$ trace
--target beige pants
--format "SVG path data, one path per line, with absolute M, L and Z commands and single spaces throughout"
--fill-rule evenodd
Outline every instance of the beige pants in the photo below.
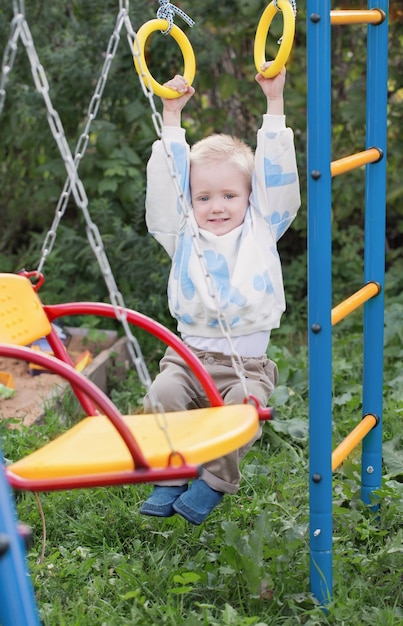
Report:
M 208 407 L 210 405 L 203 387 L 184 360 L 173 349 L 168 347 L 160 363 L 160 371 L 152 385 L 152 392 L 166 412 Z M 201 478 L 212 488 L 221 492 L 232 494 L 237 492 L 240 481 L 239 462 L 251 448 L 253 444 L 261 435 L 261 427 L 255 438 L 241 448 L 225 456 L 207 463 L 202 467 Z M 226 404 L 242 404 L 244 399 L 243 385 L 235 373 L 230 357 L 219 353 L 193 350 L 213 379 Z M 262 407 L 267 406 L 268 399 L 274 389 L 278 379 L 278 372 L 276 364 L 266 357 L 266 355 L 258 358 L 242 358 L 244 374 L 249 394 L 255 396 Z M 144 408 L 147 413 L 152 413 L 152 408 L 148 395 L 144 399 Z M 178 480 L 158 484 L 177 485 L 187 482 Z

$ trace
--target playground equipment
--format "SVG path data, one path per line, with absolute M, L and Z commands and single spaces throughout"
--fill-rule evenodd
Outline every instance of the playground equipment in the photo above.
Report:
M 381 484 L 382 446 L 383 300 L 385 242 L 387 81 L 388 37 L 388 0 L 368 0 L 368 10 L 331 11 L 331 0 L 307 0 L 308 123 L 308 321 L 309 343 L 310 520 L 311 590 L 321 603 L 326 604 L 332 598 L 332 473 L 356 445 L 362 441 L 362 500 L 367 504 L 373 504 L 372 494 Z M 331 27 L 348 24 L 367 25 L 367 45 L 366 150 L 332 162 L 331 155 Z M 361 289 L 332 310 L 331 260 L 331 178 L 364 165 L 366 169 L 364 285 Z M 332 453 L 332 327 L 360 305 L 364 305 L 362 421 Z
M 18 276 L 0 274 L 1 298 L 0 316 L 2 323 L 0 341 L 11 346 L 0 346 L 2 356 L 16 356 L 42 366 L 48 364 L 52 371 L 59 370 L 71 383 L 87 415 L 96 415 L 101 406 L 123 440 L 130 454 L 123 463 L 124 470 L 135 469 L 131 478 L 124 472 L 124 480 L 134 482 L 176 477 L 175 465 L 181 466 L 180 472 L 189 471 L 193 477 L 195 472 L 187 468 L 188 461 L 182 447 L 174 447 L 167 426 L 168 420 L 172 429 L 180 414 L 166 416 L 156 402 L 153 407 L 157 422 L 164 433 L 169 447 L 168 462 L 164 463 L 160 450 L 164 448 L 148 430 L 152 420 L 144 419 L 143 446 L 148 441 L 153 443 L 154 450 L 148 462 L 143 455 L 128 427 L 110 406 L 104 405 L 102 397 L 93 403 L 94 390 L 84 387 L 81 380 L 60 365 L 43 359 L 43 355 L 35 355 L 12 346 L 24 346 L 45 337 L 57 358 L 71 367 L 72 364 L 50 322 L 60 315 L 90 313 L 114 317 L 121 321 L 128 338 L 131 357 L 152 402 L 151 381 L 139 346 L 129 327 L 129 322 L 138 323 L 139 319 L 135 312 L 127 310 L 113 277 L 97 227 L 92 221 L 88 211 L 88 200 L 77 170 L 78 163 L 84 152 L 80 138 L 74 159 L 69 149 L 60 119 L 50 100 L 48 86 L 23 12 L 17 13 L 15 8 L 15 19 L 8 47 L 15 53 L 15 40 L 20 32 L 29 57 L 34 78 L 40 75 L 42 79 L 35 84 L 44 97 L 51 129 L 65 162 L 68 176 L 61 198 L 65 204 L 70 191 L 86 219 L 88 238 L 99 262 L 113 303 L 111 307 L 99 305 L 94 307 L 87 303 L 64 305 L 52 309 L 43 307 L 35 292 L 42 286 L 43 277 L 39 270 Z M 99 484 L 106 480 L 115 484 L 120 481 L 116 474 L 112 477 L 107 471 L 121 470 L 122 449 L 117 438 L 114 447 L 110 445 L 111 437 L 108 421 L 104 427 L 104 435 L 100 444 L 113 450 L 108 465 L 97 462 L 96 457 L 89 461 L 87 450 L 93 437 L 93 420 L 88 421 L 89 431 L 84 425 L 77 429 L 79 442 L 73 441 L 75 451 L 82 445 L 82 455 L 74 454 L 77 463 L 68 461 L 69 452 L 64 452 L 64 441 L 71 443 L 72 434 L 51 445 L 52 459 L 46 450 L 35 454 L 34 460 L 28 459 L 7 470 L 12 486 L 28 489 L 46 489 Z M 233 365 L 243 384 L 245 404 L 240 412 L 255 417 L 255 423 L 246 428 L 247 439 L 243 441 L 238 436 L 230 443 L 233 430 L 227 421 L 228 445 L 224 444 L 224 429 L 214 445 L 212 438 L 200 448 L 194 437 L 192 458 L 195 463 L 205 462 L 239 447 L 257 433 L 258 420 L 271 418 L 271 410 L 259 406 L 253 397 L 249 397 L 244 379 L 235 355 Z M 223 402 L 213 384 L 191 353 L 166 331 L 162 332 L 152 322 L 147 328 L 177 350 L 193 370 L 204 386 L 213 407 L 222 406 Z M 142 49 L 128 19 L 127 10 L 122 8 L 113 37 L 114 41 L 124 23 L 135 54 L 134 59 L 143 87 Z M 55 219 L 44 243 L 40 269 L 50 251 L 62 213 L 58 205 Z M 231 343 L 225 317 L 216 306 L 224 335 Z M 178 432 L 196 433 L 198 428 L 184 429 L 184 423 L 192 424 L 187 412 Z M 95 114 L 90 112 L 84 138 L 88 141 L 89 125 Z M 100 100 L 101 90 L 98 82 L 93 100 Z M 211 422 L 225 424 L 213 411 Z M 174 29 L 168 18 L 164 23 L 168 33 Z M 145 25 L 147 34 L 155 28 L 153 21 Z M 162 474 L 146 473 L 155 465 Z M 203 423 L 208 425 L 207 412 L 202 410 Z M 34 277 L 38 281 L 34 288 L 28 280 Z M 102 71 L 102 89 L 106 81 L 106 72 Z M 26 478 L 36 478 L 35 487 Z M 179 40 L 183 47 L 187 40 L 183 36 Z M 30 311 L 29 319 L 20 313 Z M 136 428 L 140 428 L 140 419 L 136 418 Z M 223 408 L 222 412 L 230 416 L 230 412 Z M 206 269 L 205 276 L 212 282 Z M 182 207 L 185 213 L 189 211 L 188 207 Z M 210 284 L 211 292 L 215 297 L 214 290 Z M 186 44 L 188 54 L 191 46 Z M 11 65 L 2 65 L 9 70 Z M 93 478 L 100 473 L 102 478 Z M 101 420 L 97 419 L 99 430 Z M 173 171 L 172 178 L 177 179 Z
M 154 79 L 148 69 L 145 57 L 145 47 L 147 40 L 152 33 L 158 30 L 161 31 L 165 28 L 178 44 L 182 52 L 184 60 L 184 68 L 183 75 L 189 85 L 193 82 L 196 70 L 196 63 L 193 49 L 188 39 L 181 29 L 174 25 L 170 26 L 168 20 L 159 19 L 149 21 L 142 26 L 137 33 L 137 43 L 139 54 L 139 59 L 134 55 L 134 61 L 137 72 L 142 76 L 144 81 L 149 83 L 154 93 L 161 97 L 171 99 L 179 97 L 182 95 L 175 90 L 163 86 Z
M 90 314 L 115 318 L 114 306 L 101 303 L 73 303 L 43 306 L 26 276 L 7 274 L 0 274 L 1 308 L 0 355 L 23 359 L 44 366 L 66 378 L 71 384 L 86 413 L 91 415 L 56 440 L 6 469 L 10 484 L 17 488 L 37 491 L 101 485 L 155 481 L 197 475 L 197 465 L 236 449 L 254 437 L 258 429 L 257 408 L 249 404 L 240 405 L 240 413 L 233 407 L 225 406 L 214 384 L 198 360 L 175 335 L 156 322 L 133 311 L 125 310 L 128 321 L 154 334 L 176 350 L 187 362 L 199 379 L 213 408 L 182 413 L 164 414 L 158 411 L 155 416 L 139 415 L 121 417 L 116 409 L 91 382 L 77 373 L 58 335 L 50 323 L 61 316 Z M 47 338 L 56 358 L 22 347 L 40 336 Z M 15 303 L 18 311 L 34 311 L 30 318 L 15 312 Z
M 356 444 L 363 439 L 362 472 L 362 499 L 370 505 L 373 493 L 381 484 L 383 309 L 383 282 L 386 150 L 387 0 L 369 0 L 367 11 L 331 11 L 331 0 L 307 0 L 308 64 L 308 152 L 309 330 L 310 442 L 310 523 L 311 591 L 324 606 L 332 598 L 332 473 Z M 21 347 L 27 336 L 1 346 L 0 354 L 22 358 L 54 370 L 68 379 L 90 420 L 102 420 L 109 432 L 109 423 L 97 413 L 99 408 L 116 428 L 128 452 L 123 467 L 117 467 L 114 458 L 105 473 L 90 462 L 90 468 L 66 469 L 65 460 L 61 464 L 63 471 L 51 482 L 49 465 L 39 477 L 25 474 L 31 464 L 28 458 L 20 476 L 17 465 L 0 473 L 0 621 L 3 626 L 24 626 L 39 623 L 25 560 L 23 539 L 17 531 L 14 507 L 6 478 L 16 487 L 26 489 L 54 489 L 155 480 L 159 477 L 197 475 L 197 464 L 206 460 L 207 439 L 202 439 L 202 447 L 194 452 L 188 441 L 172 446 L 167 438 L 164 459 L 170 461 L 163 467 L 152 451 L 144 454 L 128 424 L 104 395 L 72 368 L 53 333 L 51 323 L 60 316 L 84 313 L 114 317 L 121 322 L 128 337 L 133 359 L 146 387 L 148 382 L 143 359 L 129 326 L 133 323 L 152 332 L 179 351 L 185 360 L 193 358 L 180 341 L 153 321 L 127 309 L 110 273 L 99 233 L 88 212 L 88 201 L 77 171 L 80 160 L 85 152 L 91 120 L 96 116 L 121 29 L 125 27 L 143 90 L 150 102 L 156 132 L 160 134 L 160 121 L 152 97 L 159 89 L 146 68 L 143 56 L 146 39 L 155 30 L 156 24 L 148 25 L 139 41 L 128 17 L 128 2 L 121 1 L 114 32 L 109 43 L 104 67 L 89 108 L 87 125 L 78 142 L 74 157 L 70 153 L 59 118 L 50 101 L 42 67 L 37 57 L 22 5 L 14 1 L 15 15 L 9 43 L 5 55 L 7 71 L 12 69 L 17 42 L 21 38 L 29 57 L 38 90 L 43 95 L 52 129 L 64 159 L 68 175 L 51 228 L 44 242 L 41 260 L 35 276 L 39 275 L 52 246 L 57 228 L 71 192 L 86 220 L 90 243 L 97 257 L 111 295 L 112 306 L 95 303 L 75 303 L 47 306 L 41 304 L 27 276 L 1 275 L 6 289 L 15 289 L 18 281 L 24 297 L 33 299 L 38 319 L 22 326 L 23 333 L 34 328 L 33 338 L 39 333 L 46 336 L 58 360 Z M 330 82 L 331 25 L 368 24 L 367 148 L 360 153 L 331 163 Z M 332 310 L 331 295 L 331 178 L 366 164 L 366 250 L 363 288 Z M 363 421 L 332 454 L 331 415 L 331 327 L 364 302 L 364 350 Z M 280 71 L 288 57 L 293 26 L 287 0 L 273 0 L 261 18 L 255 43 L 255 63 L 260 67 L 264 60 L 264 41 L 276 7 L 284 12 L 284 33 L 275 70 Z M 242 434 L 234 433 L 232 444 L 224 435 L 225 445 L 237 447 L 250 437 L 259 420 L 270 418 L 270 412 L 246 403 L 239 408 Z M 213 406 L 207 413 L 226 410 L 210 378 L 197 369 Z M 193 80 L 194 70 L 185 38 L 180 35 L 176 40 L 182 49 L 189 83 Z M 164 417 L 158 424 L 158 409 L 151 430 L 152 437 L 160 429 L 168 436 Z M 5 96 L 5 76 L 0 77 L 0 113 Z M 169 27 L 169 20 L 161 19 L 157 28 Z M 3 312 L 7 307 L 7 299 L 1 303 Z M 204 419 L 196 416 L 197 426 Z M 43 454 L 49 462 L 48 449 Z
M 0 625 L 5 626 L 39 626 L 40 624 L 33 590 L 27 567 L 25 552 L 26 548 L 23 537 L 18 530 L 16 511 L 10 487 L 7 481 L 5 472 L 1 470 L 0 475 L 0 606 Z

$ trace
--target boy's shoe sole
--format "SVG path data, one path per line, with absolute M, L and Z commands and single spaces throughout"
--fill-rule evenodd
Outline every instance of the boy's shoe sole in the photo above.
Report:
M 154 487 L 154 491 L 144 503 L 140 509 L 140 514 L 159 517 L 170 517 L 175 514 L 175 510 L 173 509 L 173 505 L 178 498 L 187 490 L 188 486 L 186 484 L 179 486 L 167 486 L 167 487 L 156 485 Z
M 224 494 L 214 490 L 207 485 L 202 479 L 195 479 L 190 486 L 188 490 L 181 494 L 175 501 L 172 506 L 173 510 L 194 525 L 200 525 L 207 517 L 212 510 L 220 503 L 223 498 Z

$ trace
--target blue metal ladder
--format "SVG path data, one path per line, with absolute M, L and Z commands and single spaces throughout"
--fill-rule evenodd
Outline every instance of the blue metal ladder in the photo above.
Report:
M 331 211 L 332 207 L 332 177 L 365 164 L 365 215 L 363 291 L 367 284 L 377 285 L 376 293 L 370 292 L 364 297 L 363 406 L 363 419 L 372 416 L 375 420 L 368 432 L 363 438 L 361 496 L 364 503 L 370 504 L 372 494 L 381 484 L 382 446 L 382 396 L 383 374 L 384 279 L 385 245 L 387 81 L 388 41 L 388 0 L 368 0 L 368 10 L 356 11 L 331 11 L 331 0 L 307 0 L 308 172 L 308 308 L 310 469 L 309 474 L 310 508 L 310 569 L 311 591 L 324 606 L 332 599 L 332 328 L 335 322 L 332 318 L 332 255 Z M 331 30 L 341 24 L 367 24 L 367 54 L 366 147 L 363 152 L 332 163 L 331 94 Z

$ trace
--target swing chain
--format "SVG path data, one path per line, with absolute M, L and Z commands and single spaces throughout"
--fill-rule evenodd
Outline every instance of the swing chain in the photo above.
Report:
M 25 9 L 24 0 L 13 0 L 13 11 L 15 16 L 18 14 L 25 15 Z
M 161 141 L 163 146 L 166 160 L 170 175 L 173 182 L 178 200 L 179 207 L 190 227 L 194 245 L 208 288 L 210 297 L 212 298 L 217 314 L 217 319 L 222 336 L 227 340 L 231 357 L 231 361 L 235 372 L 241 383 L 245 398 L 249 397 L 244 370 L 241 357 L 235 349 L 230 335 L 228 322 L 224 314 L 219 305 L 219 298 L 212 279 L 207 267 L 204 256 L 199 247 L 197 237 L 198 233 L 191 219 L 191 211 L 180 184 L 173 157 L 165 140 L 162 134 L 163 123 L 161 115 L 156 108 L 153 90 L 148 78 L 142 70 L 137 74 L 144 93 L 148 99 L 152 112 L 151 117 L 157 136 Z M 126 25 L 129 43 L 136 57 L 141 70 L 141 60 L 136 36 L 129 21 Z M 144 81 L 144 77 L 147 77 L 147 86 Z
M 125 24 L 127 35 L 128 44 L 137 61 L 140 72 L 138 72 L 138 77 L 143 93 L 148 100 L 151 111 L 151 117 L 156 134 L 158 138 L 161 138 L 163 124 L 161 115 L 157 110 L 154 99 L 154 94 L 149 75 L 145 73 L 142 67 L 141 52 L 136 33 L 132 26 L 129 16 L 127 15 L 125 20 Z
M 159 31 L 164 35 L 168 35 L 172 29 L 175 13 L 179 16 L 191 27 L 193 27 L 195 22 L 181 9 L 172 4 L 171 4 L 169 0 L 159 0 L 160 7 L 157 12 L 157 18 L 164 19 L 168 21 L 168 28 L 164 31 Z
M 21 24 L 21 37 L 27 52 L 36 88 L 43 98 L 46 106 L 49 126 L 64 161 L 68 176 L 67 186 L 62 193 L 63 208 L 58 206 L 53 224 L 47 235 L 40 266 L 38 273 L 54 242 L 58 225 L 65 209 L 68 198 L 71 191 L 77 205 L 81 210 L 85 219 L 87 236 L 91 247 L 94 252 L 105 281 L 117 318 L 121 322 L 129 341 L 128 346 L 129 353 L 138 373 L 141 382 L 149 393 L 152 382 L 138 342 L 132 333 L 127 320 L 123 298 L 117 287 L 103 244 L 98 228 L 92 220 L 88 210 L 88 198 L 77 171 L 78 160 L 73 158 L 67 142 L 62 124 L 58 114 L 53 107 L 49 94 L 49 87 L 44 70 L 39 60 L 28 24 L 22 15 Z M 118 31 L 114 31 L 105 63 L 106 69 L 99 80 L 99 90 L 92 99 L 90 107 L 89 124 L 99 107 L 100 96 L 106 81 L 106 75 L 119 38 Z M 123 12 L 117 21 L 119 29 L 124 22 L 125 14 Z
M 14 19 L 12 23 L 10 37 L 4 57 L 0 87 L 0 114 L 2 101 L 2 87 L 13 64 L 19 35 L 27 51 L 36 88 L 43 98 L 46 106 L 49 126 L 64 161 L 68 176 L 57 206 L 53 223 L 46 236 L 42 251 L 42 256 L 37 272 L 41 272 L 44 263 L 53 246 L 60 221 L 66 209 L 69 198 L 72 192 L 76 204 L 81 210 L 85 219 L 87 237 L 102 272 L 117 319 L 121 322 L 127 338 L 129 354 L 138 374 L 140 380 L 147 392 L 159 426 L 163 432 L 173 454 L 175 451 L 169 436 L 168 427 L 164 410 L 155 397 L 151 388 L 152 382 L 138 341 L 132 333 L 127 321 L 126 310 L 122 295 L 118 289 L 108 260 L 98 228 L 92 220 L 88 210 L 88 198 L 78 174 L 78 165 L 88 146 L 90 126 L 98 111 L 111 63 L 118 47 L 122 25 L 125 24 L 129 45 L 141 65 L 137 36 L 132 26 L 128 13 L 128 0 L 119 0 L 120 8 L 113 33 L 108 44 L 104 65 L 88 110 L 86 126 L 77 143 L 74 160 L 68 145 L 59 115 L 53 107 L 49 94 L 49 86 L 44 69 L 40 63 L 25 15 L 23 1 L 14 0 Z M 144 81 L 144 73 L 140 72 L 139 77 L 142 89 L 149 101 L 152 113 L 151 117 L 157 135 L 163 143 L 172 179 L 185 217 L 193 228 L 189 207 L 180 186 L 172 155 L 162 136 L 162 118 L 155 105 L 153 89 L 147 78 L 147 86 Z M 243 386 L 245 398 L 248 394 L 241 359 L 233 347 L 226 318 L 220 310 L 218 297 L 202 253 L 197 244 L 197 233 L 194 228 L 192 235 L 196 243 L 196 252 L 203 269 L 211 296 L 215 304 L 220 328 L 229 345 L 234 369 Z M 192 26 L 194 22 L 185 14 L 187 23 Z
M 20 36 L 21 24 L 24 18 L 23 9 L 23 1 L 20 6 L 16 0 L 13 3 L 14 12 L 14 16 L 11 22 L 9 38 L 3 54 L 0 79 L 0 115 L 1 115 L 4 105 L 6 94 L 5 88 L 8 77 L 8 75 L 12 70 L 17 50 L 18 40 Z M 22 5 L 22 11 L 20 9 Z
M 74 166 L 77 169 L 82 158 L 86 152 L 89 140 L 91 123 L 97 116 L 103 93 L 108 77 L 109 72 L 112 61 L 115 56 L 120 40 L 120 33 L 124 20 L 124 14 L 125 10 L 121 9 L 116 20 L 114 30 L 109 40 L 105 56 L 105 60 L 101 72 L 88 108 L 86 125 L 78 140 L 75 150 L 74 159 Z M 71 192 L 71 178 L 68 176 L 65 182 L 63 190 L 60 196 L 56 207 L 54 220 L 51 227 L 46 236 L 42 248 L 42 254 L 37 271 L 41 273 L 44 264 L 53 247 L 58 226 L 66 210 Z

